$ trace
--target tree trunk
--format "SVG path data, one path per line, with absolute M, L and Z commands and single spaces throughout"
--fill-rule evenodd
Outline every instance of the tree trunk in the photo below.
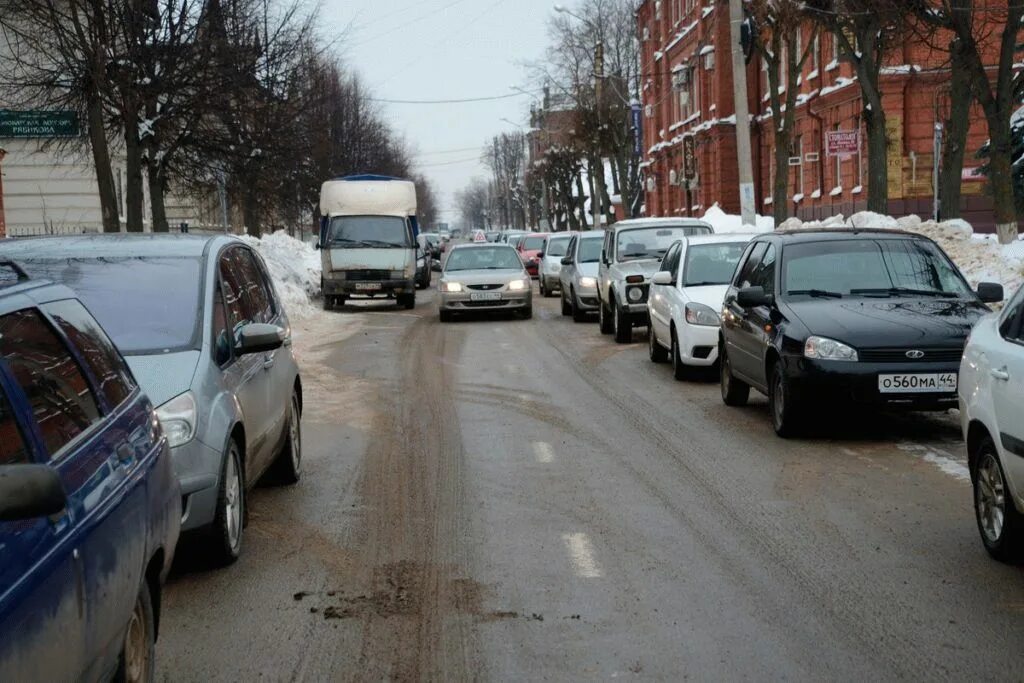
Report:
M 120 223 L 118 199 L 112 168 L 108 142 L 104 125 L 102 103 L 97 95 L 89 94 L 87 103 L 88 129 L 100 200 L 103 230 L 105 233 L 120 232 Z
M 244 190 L 242 212 L 243 210 L 243 220 L 246 232 L 248 235 L 259 238 L 262 234 L 258 205 L 255 193 L 252 189 L 253 183 L 247 183 L 247 188 Z
M 878 105 L 865 110 L 864 115 L 867 131 L 868 161 L 868 210 L 884 215 L 888 213 L 888 147 L 885 116 Z
M 152 218 L 152 231 L 165 233 L 170 231 L 166 213 L 165 200 L 165 189 L 162 180 L 162 173 L 158 164 L 150 164 L 147 173 L 147 177 L 150 194 Z
M 126 184 L 125 189 L 126 211 L 126 231 L 131 232 L 143 232 L 143 207 L 142 148 L 139 138 L 137 125 L 126 125 L 125 133 L 126 153 Z M 131 122 L 137 120 L 137 116 L 126 116 L 125 120 Z
M 775 135 L 775 156 L 773 162 L 775 166 L 775 174 L 772 191 L 773 203 L 773 214 L 776 226 L 780 225 L 791 216 L 789 208 L 790 199 L 788 195 L 789 185 L 789 153 L 790 141 L 788 133 L 776 130 Z M 775 125 L 776 118 L 772 118 L 772 125 Z
M 942 221 L 961 217 L 960 209 L 962 186 L 962 176 L 967 138 L 970 124 L 969 118 L 970 108 L 973 101 L 973 94 L 969 69 L 958 56 L 960 52 L 958 41 L 951 48 L 951 65 L 950 116 L 946 123 L 939 188 L 940 207 L 939 216 Z
M 1008 244 L 1016 241 L 1018 234 L 1017 216 L 1012 174 L 1012 142 L 1010 133 L 1009 108 L 1005 111 L 993 112 L 988 118 L 990 137 L 989 180 L 994 201 L 994 210 L 997 236 L 1001 244 Z
M 582 178 L 582 173 L 576 173 L 577 199 L 577 206 L 575 210 L 579 210 L 580 222 L 581 226 L 587 226 L 586 207 L 586 203 Z

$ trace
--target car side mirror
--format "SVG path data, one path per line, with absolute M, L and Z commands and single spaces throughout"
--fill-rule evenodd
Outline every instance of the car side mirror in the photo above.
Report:
M 743 308 L 753 308 L 763 306 L 771 306 L 774 302 L 774 296 L 765 293 L 764 288 L 760 286 L 742 288 L 737 294 L 736 299 L 739 306 Z
M 561 259 L 561 265 L 565 266 L 569 266 L 573 264 L 572 259 L 570 256 L 566 256 Z
M 1003 285 L 999 284 L 987 282 L 979 283 L 977 293 L 980 300 L 984 303 L 998 303 L 1003 301 L 1005 297 Z
M 67 500 L 60 477 L 54 469 L 47 465 L 33 464 L 0 465 L 0 521 L 19 521 L 51 516 L 59 514 L 66 508 Z
M 251 323 L 243 326 L 239 332 L 236 347 L 236 354 L 240 356 L 275 350 L 283 346 L 286 334 L 284 329 L 276 325 L 261 323 Z
M 322 248 L 321 242 L 318 240 L 316 243 L 314 248 L 317 250 L 321 250 Z
M 672 275 L 669 271 L 660 271 L 655 273 L 652 279 L 652 285 L 670 286 L 674 285 L 674 279 Z

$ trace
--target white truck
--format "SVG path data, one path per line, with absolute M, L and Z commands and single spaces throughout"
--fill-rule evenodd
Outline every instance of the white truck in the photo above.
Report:
M 322 185 L 320 200 L 320 239 L 316 247 L 321 250 L 324 308 L 329 310 L 353 297 L 381 297 L 394 298 L 400 306 L 411 309 L 415 306 L 418 225 L 416 219 L 416 189 L 413 181 L 374 175 L 360 175 L 329 180 Z

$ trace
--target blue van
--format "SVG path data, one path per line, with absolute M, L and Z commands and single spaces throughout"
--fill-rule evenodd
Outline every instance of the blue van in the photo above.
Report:
M 180 529 L 181 501 L 166 438 L 152 406 L 110 339 L 69 288 L 32 280 L 13 262 L 0 262 L 0 681 L 153 680 L 155 643 L 159 623 L 161 587 L 169 569 Z

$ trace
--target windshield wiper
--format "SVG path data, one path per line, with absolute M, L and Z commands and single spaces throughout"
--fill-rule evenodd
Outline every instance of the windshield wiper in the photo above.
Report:
M 354 240 L 345 238 L 335 238 L 330 242 L 331 246 L 337 245 L 348 246 L 363 246 L 367 243 L 359 240 Z
M 891 287 L 889 288 L 870 288 L 852 289 L 850 293 L 854 295 L 858 294 L 871 295 L 902 296 L 902 295 L 919 296 L 928 296 L 944 298 L 958 298 L 957 293 L 934 290 L 919 289 L 904 287 Z
M 844 296 L 840 293 L 819 289 L 805 289 L 803 290 L 791 290 L 786 293 L 789 295 L 807 295 L 812 297 L 827 298 L 841 298 Z
M 394 248 L 405 248 L 405 245 L 399 244 L 378 240 L 365 240 L 361 243 L 369 247 Z

